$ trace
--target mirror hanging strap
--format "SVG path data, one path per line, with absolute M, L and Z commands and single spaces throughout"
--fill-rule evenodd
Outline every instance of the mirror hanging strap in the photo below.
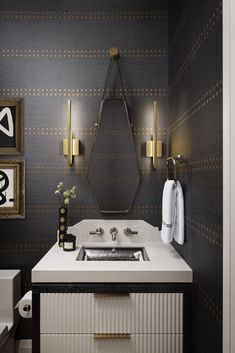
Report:
M 111 57 L 110 60 L 109 66 L 105 82 L 105 87 L 104 85 L 102 100 L 104 100 L 107 96 L 107 86 L 109 78 L 112 68 L 114 60 L 115 60 L 117 65 L 117 69 L 121 86 L 122 93 L 122 97 L 126 104 L 126 98 L 124 88 L 123 82 L 120 69 L 119 60 L 118 62 L 119 57 Z

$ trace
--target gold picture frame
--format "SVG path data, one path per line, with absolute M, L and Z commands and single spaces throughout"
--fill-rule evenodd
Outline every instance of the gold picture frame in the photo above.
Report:
M 22 154 L 23 146 L 23 135 L 22 108 L 23 104 L 21 99 L 0 99 L 0 155 L 18 155 Z
M 4 160 L 0 160 L 0 219 L 25 219 L 25 165 L 24 160 L 6 160 L 2 159 Z

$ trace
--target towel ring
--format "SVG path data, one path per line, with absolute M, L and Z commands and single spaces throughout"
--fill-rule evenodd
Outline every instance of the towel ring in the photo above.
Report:
M 169 157 L 166 159 L 167 169 L 167 178 L 169 181 L 169 166 L 171 161 L 173 164 L 173 173 L 175 185 L 177 182 L 177 168 L 176 161 L 179 161 L 177 162 L 182 163 L 183 159 L 182 155 L 177 155 L 179 156 L 173 157 L 174 156 Z

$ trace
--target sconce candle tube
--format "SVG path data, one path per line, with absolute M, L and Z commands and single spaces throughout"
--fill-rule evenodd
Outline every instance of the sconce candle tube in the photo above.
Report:
M 72 141 L 72 137 L 71 120 L 71 101 L 69 98 L 68 103 L 68 122 L 67 126 L 68 136 L 68 153 L 67 157 L 68 165 L 71 165 L 72 163 L 72 147 L 71 145 Z
M 67 158 L 68 167 L 69 166 L 71 166 L 73 162 L 73 156 L 79 155 L 79 140 L 77 139 L 73 139 L 73 136 L 71 124 L 71 101 L 69 98 L 67 108 L 68 113 L 67 120 L 67 138 L 63 140 L 63 150 L 64 154 Z
M 157 101 L 154 101 L 153 104 L 153 151 L 153 165 L 155 169 L 157 166 L 157 133 L 158 126 L 157 121 L 158 118 L 157 113 Z
M 158 119 L 157 112 L 157 101 L 154 101 L 153 104 L 153 140 L 156 141 L 157 139 L 157 131 L 158 127 L 157 120 Z
M 146 144 L 146 156 L 149 157 L 153 158 L 153 166 L 156 170 L 157 166 L 157 159 L 158 157 L 162 157 L 162 141 L 158 141 L 157 137 L 158 127 L 158 118 L 157 107 L 157 103 L 155 100 L 153 103 L 153 137 L 152 141 L 147 141 Z

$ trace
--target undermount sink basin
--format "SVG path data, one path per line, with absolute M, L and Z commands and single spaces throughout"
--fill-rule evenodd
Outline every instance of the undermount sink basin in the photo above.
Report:
M 82 247 L 80 250 L 76 260 L 79 261 L 149 261 L 149 259 L 146 251 L 144 247 L 140 248 L 141 247 L 135 248 L 115 248 L 110 247 L 104 248 L 105 247 L 101 248 L 95 247 L 97 248 Z

